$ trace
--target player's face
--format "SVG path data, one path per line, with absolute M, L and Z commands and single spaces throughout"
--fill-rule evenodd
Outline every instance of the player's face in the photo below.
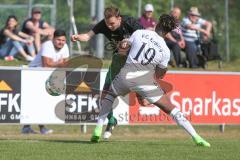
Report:
M 107 26 L 111 31 L 115 31 L 116 29 L 120 27 L 121 23 L 121 17 L 120 16 L 118 17 L 113 16 L 115 17 L 111 17 L 107 19 L 105 19 L 105 22 Z
M 59 50 L 63 48 L 63 47 L 66 42 L 66 37 L 64 36 L 61 36 L 53 38 L 53 42 L 55 49 Z

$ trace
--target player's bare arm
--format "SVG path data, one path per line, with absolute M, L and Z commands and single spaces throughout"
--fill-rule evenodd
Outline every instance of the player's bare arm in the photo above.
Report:
M 168 69 L 167 68 L 161 69 L 163 68 L 156 67 L 155 74 L 155 78 L 158 79 L 163 79 Z
M 73 35 L 72 34 L 71 39 L 73 42 L 80 41 L 84 41 L 85 42 L 90 40 L 95 34 L 92 30 L 88 32 L 83 34 Z

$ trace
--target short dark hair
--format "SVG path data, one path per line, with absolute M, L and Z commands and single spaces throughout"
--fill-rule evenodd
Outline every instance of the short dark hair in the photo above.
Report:
M 171 15 L 167 14 L 162 14 L 159 19 L 158 23 L 155 29 L 155 31 L 159 33 L 160 32 L 164 33 L 165 34 L 169 32 L 170 32 L 177 27 L 178 27 L 178 23 L 175 17 Z
M 106 19 L 108 19 L 112 17 L 119 17 L 120 15 L 120 11 L 117 7 L 112 6 L 105 8 L 104 13 L 105 20 Z
M 60 29 L 56 29 L 54 33 L 54 38 L 62 36 L 65 36 L 66 38 L 66 34 L 65 31 Z

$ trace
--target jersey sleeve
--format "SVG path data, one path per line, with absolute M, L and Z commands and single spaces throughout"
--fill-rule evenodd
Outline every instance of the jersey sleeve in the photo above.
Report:
M 95 34 L 102 33 L 103 33 L 103 29 L 106 25 L 104 21 L 105 20 L 102 20 L 94 26 L 92 30 Z
M 137 35 L 138 32 L 141 32 L 138 30 L 136 31 L 132 34 L 128 40 L 130 43 L 133 43 L 134 40 Z

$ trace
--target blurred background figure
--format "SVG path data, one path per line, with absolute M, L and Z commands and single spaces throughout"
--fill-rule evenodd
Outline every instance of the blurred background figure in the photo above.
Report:
M 67 61 L 70 55 L 69 50 L 69 48 L 66 42 L 66 34 L 64 30 L 58 29 L 56 30 L 55 30 L 53 39 L 51 40 L 49 40 L 43 43 L 39 53 L 38 53 L 36 57 L 29 65 L 29 67 L 66 67 L 67 63 Z
M 14 56 L 15 56 L 19 53 L 28 61 L 32 61 L 34 56 L 35 56 L 35 52 L 34 48 L 33 43 L 32 43 L 34 39 L 31 36 L 24 33 L 18 30 L 18 20 L 16 16 L 12 15 L 10 15 L 7 19 L 4 27 L 1 29 L 0 34 L 0 57 L 4 58 L 6 61 L 10 61 L 14 60 Z M 31 56 L 26 53 L 24 49 L 24 47 L 27 47 L 28 52 L 32 55 Z
M 40 51 L 37 55 L 35 59 L 29 65 L 29 67 L 58 67 L 56 68 L 62 67 L 66 67 L 69 56 L 69 49 L 67 44 L 66 43 L 66 35 L 65 31 L 61 30 L 56 30 L 54 33 L 54 35 L 53 40 L 49 40 L 43 43 L 42 47 Z M 24 134 L 33 134 L 37 133 L 32 129 L 30 125 L 24 125 L 21 131 L 23 135 Z M 53 132 L 53 130 L 52 129 L 48 129 L 43 125 L 39 125 L 40 133 L 43 134 L 49 134 Z
M 200 63 L 199 63 L 201 59 L 198 59 L 198 53 L 200 56 L 199 52 L 201 52 L 200 41 L 200 34 L 202 34 L 206 37 L 204 38 L 209 38 L 211 32 L 212 26 L 211 22 L 208 21 L 201 18 L 201 14 L 199 12 L 197 7 L 191 7 L 188 13 L 188 16 L 184 18 L 181 24 L 182 26 L 183 36 L 185 40 L 186 46 L 185 50 L 187 55 L 187 58 L 190 64 L 191 69 L 192 68 L 196 68 L 200 67 Z
M 167 45 L 171 51 L 173 55 L 175 63 L 171 63 L 175 65 L 177 66 L 175 67 L 181 67 L 183 66 L 181 60 L 181 49 L 185 48 L 185 42 L 183 37 L 182 32 L 180 27 L 177 28 L 167 34 L 165 40 L 167 44 Z M 179 7 L 175 7 L 171 10 L 170 14 L 174 16 L 179 24 L 180 21 L 181 11 L 181 9 Z
M 54 28 L 52 27 L 46 22 L 41 19 L 42 15 L 42 12 L 40 8 L 36 7 L 35 6 L 32 10 L 30 18 L 24 21 L 22 29 L 22 32 L 33 36 L 35 40 L 34 42 L 36 49 L 37 53 L 38 52 L 40 51 L 41 43 L 45 39 L 52 39 L 54 30 Z
M 153 14 L 154 8 L 152 4 L 146 4 L 144 8 L 144 12 L 142 16 L 140 17 L 139 22 L 145 29 L 151 30 L 155 30 L 155 28 L 156 24 L 157 24 L 155 19 L 153 18 Z

